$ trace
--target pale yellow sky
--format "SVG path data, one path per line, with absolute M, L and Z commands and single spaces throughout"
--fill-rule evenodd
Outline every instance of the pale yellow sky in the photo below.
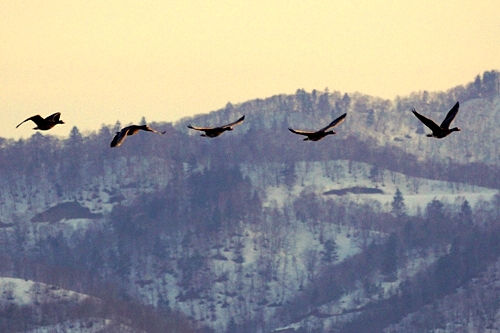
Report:
M 66 124 L 57 126 L 48 133 L 65 136 L 74 125 L 82 131 L 96 130 L 103 124 L 114 124 L 118 119 L 123 125 L 139 122 L 143 115 L 147 121 L 174 121 L 186 116 L 208 112 L 224 107 L 228 101 L 234 104 L 256 98 L 264 98 L 281 93 L 292 94 L 299 88 L 348 92 L 356 91 L 389 99 L 421 90 L 444 90 L 470 81 L 485 70 L 500 69 L 500 0 L 424 0 L 414 1 L 378 0 L 326 0 L 322 1 L 266 0 L 237 1 L 207 0 L 158 1 L 100 0 L 46 0 L 42 1 L 0 0 L 0 114 L 2 121 L 1 137 L 30 137 L 34 132 L 32 122 L 15 129 L 18 123 L 35 114 L 45 116 L 60 111 Z

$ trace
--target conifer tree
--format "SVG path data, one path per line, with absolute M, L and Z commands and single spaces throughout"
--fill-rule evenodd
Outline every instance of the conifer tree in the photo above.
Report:
M 466 199 L 461 206 L 461 209 L 459 215 L 459 220 L 461 224 L 465 226 L 469 226 L 472 225 L 472 210 L 468 201 Z
M 391 212 L 398 218 L 402 218 L 406 216 L 407 212 L 406 207 L 404 200 L 404 198 L 399 188 L 397 188 L 392 202 L 391 204 L 392 208 Z
M 338 260 L 338 256 L 337 249 L 338 247 L 335 241 L 336 240 L 331 239 L 327 240 L 324 244 L 324 251 L 322 251 L 323 256 L 322 258 L 323 262 L 328 263 L 332 263 Z

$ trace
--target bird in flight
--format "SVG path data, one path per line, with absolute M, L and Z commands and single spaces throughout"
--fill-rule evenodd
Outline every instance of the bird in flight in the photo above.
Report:
M 461 128 L 455 127 L 450 129 L 449 126 L 456 116 L 458 112 L 459 108 L 459 103 L 458 101 L 448 113 L 446 117 L 440 125 L 439 125 L 431 119 L 424 116 L 418 113 L 414 107 L 412 110 L 413 114 L 425 125 L 432 131 L 432 134 L 428 134 L 425 136 L 430 137 L 439 138 L 443 138 L 455 131 L 461 131 Z
M 346 116 L 346 113 L 345 113 L 339 117 L 331 122 L 330 124 L 323 128 L 315 132 L 311 131 L 295 130 L 291 128 L 288 129 L 293 133 L 301 135 L 308 136 L 303 140 L 306 141 L 318 141 L 322 139 L 326 136 L 330 134 L 336 134 L 336 132 L 332 130 L 328 131 L 329 129 L 334 127 L 338 125 L 344 121 Z
M 32 129 L 37 130 L 48 130 L 54 127 L 55 125 L 60 124 L 64 124 L 64 123 L 60 118 L 61 113 L 57 112 L 43 119 L 40 115 L 36 115 L 29 118 L 25 120 L 16 126 L 17 129 L 21 124 L 25 122 L 30 120 L 34 122 L 34 123 L 38 126 Z
M 222 126 L 216 127 L 199 127 L 193 126 L 190 124 L 186 127 L 196 130 L 205 132 L 204 134 L 200 134 L 202 135 L 200 136 L 213 138 L 217 137 L 226 131 L 232 131 L 234 126 L 240 125 L 244 120 L 246 116 L 243 116 L 237 120 L 236 121 Z
M 127 136 L 135 135 L 137 133 L 141 130 L 152 132 L 158 134 L 163 134 L 167 131 L 161 132 L 159 132 L 153 129 L 146 125 L 132 125 L 124 128 L 119 131 L 121 132 L 116 132 L 116 134 L 113 139 L 110 145 L 110 147 L 119 147 L 123 142 Z

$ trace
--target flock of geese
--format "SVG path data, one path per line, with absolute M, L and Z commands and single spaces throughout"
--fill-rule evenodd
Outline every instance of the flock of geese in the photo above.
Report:
M 427 137 L 443 138 L 455 131 L 460 131 L 459 127 L 449 128 L 451 123 L 457 115 L 459 107 L 458 101 L 449 112 L 441 124 L 439 125 L 431 119 L 418 113 L 413 107 L 412 113 L 426 126 L 432 131 L 432 134 L 427 134 Z M 305 136 L 304 141 L 318 141 L 331 134 L 337 134 L 331 129 L 342 123 L 345 119 L 347 114 L 345 113 L 334 120 L 325 127 L 315 131 L 311 131 L 297 130 L 289 128 L 292 133 Z M 111 142 L 110 147 L 119 147 L 124 141 L 127 136 L 136 135 L 140 130 L 152 132 L 158 134 L 164 134 L 165 132 L 160 132 L 153 129 L 146 125 L 132 125 L 124 128 L 117 132 Z M 246 116 L 243 116 L 237 120 L 228 124 L 216 127 L 199 127 L 190 125 L 186 126 L 191 129 L 203 132 L 202 137 L 216 138 L 226 131 L 231 131 L 236 126 L 241 124 L 244 120 Z M 16 126 L 17 128 L 26 121 L 33 121 L 37 126 L 33 130 L 48 130 L 59 124 L 64 124 L 60 117 L 62 113 L 58 112 L 44 118 L 39 115 L 33 116 L 25 120 Z

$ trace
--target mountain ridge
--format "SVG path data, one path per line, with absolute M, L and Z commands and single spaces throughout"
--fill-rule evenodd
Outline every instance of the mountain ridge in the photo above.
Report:
M 38 133 L 27 140 L 4 140 L 0 152 L 0 182 L 4 189 L 0 194 L 0 276 L 36 281 L 123 304 L 114 315 L 125 325 L 150 333 L 168 323 L 189 332 L 267 332 L 284 329 L 300 332 L 353 332 L 370 322 L 384 332 L 410 332 L 410 325 L 429 315 L 425 308 L 437 301 L 444 318 L 454 318 L 447 311 L 453 307 L 447 297 L 457 300 L 460 288 L 480 293 L 481 285 L 472 281 L 491 270 L 500 253 L 494 245 L 500 220 L 500 168 L 495 165 L 498 130 L 493 130 L 500 116 L 500 95 L 487 87 L 492 77 L 488 71 L 476 82 L 441 93 L 418 93 L 392 102 L 359 94 L 296 91 L 296 95 L 282 95 L 235 105 L 228 104 L 223 110 L 175 123 L 152 123 L 164 136 L 135 135 L 114 151 L 107 146 L 114 132 L 110 125 L 84 137 L 75 126 L 69 138 L 63 140 Z M 468 129 L 442 140 L 427 139 L 421 126 L 409 109 L 420 105 L 421 112 L 438 118 L 461 96 L 467 96 L 455 121 Z M 345 111 L 348 119 L 335 130 L 339 133 L 316 143 L 304 142 L 286 130 L 287 126 L 320 127 Z M 185 127 L 187 121 L 206 126 L 229 122 L 246 113 L 245 123 L 215 139 L 200 138 Z M 385 192 L 371 194 L 323 195 L 328 191 L 364 187 Z M 69 201 L 69 212 L 46 215 L 41 222 L 32 223 L 34 217 Z M 477 329 L 498 326 L 494 310 L 483 313 L 489 321 L 478 321 Z M 379 322 L 375 318 L 398 304 L 402 312 Z M 444 321 L 431 320 L 426 328 L 438 332 Z M 397 302 L 399 294 L 412 301 L 404 306 Z M 0 316 L 8 319 L 13 313 L 3 307 Z M 130 308 L 141 314 L 126 321 Z M 472 134 L 486 132 L 482 140 L 471 139 Z M 95 318 L 96 305 L 89 316 L 84 314 L 79 318 Z M 70 320 L 62 315 L 52 325 Z M 423 293 L 424 287 L 434 288 L 435 293 Z M 38 320 L 24 314 L 30 325 Z M 485 258 L 475 264 L 476 256 Z

